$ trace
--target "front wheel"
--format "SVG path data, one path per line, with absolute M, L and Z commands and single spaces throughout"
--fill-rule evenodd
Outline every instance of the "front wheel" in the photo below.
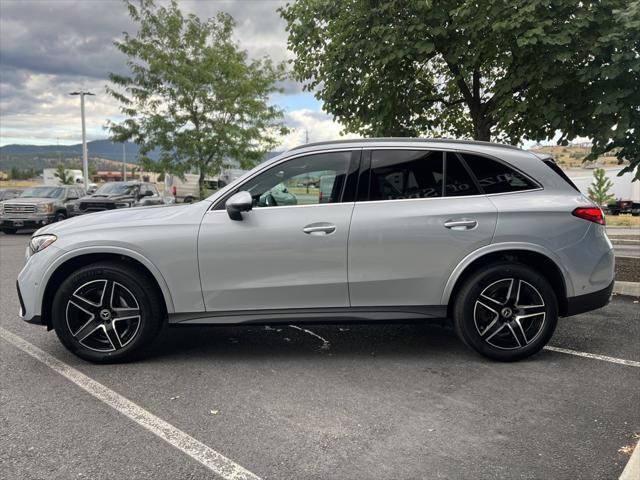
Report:
M 57 335 L 61 341 L 70 351 L 83 359 L 98 363 L 125 361 L 135 358 L 149 346 L 159 331 L 162 324 L 162 311 L 159 307 L 161 300 L 154 287 L 148 279 L 127 265 L 113 262 L 102 262 L 83 267 L 64 280 L 56 292 L 52 307 L 52 323 Z
M 457 334 L 465 344 L 484 356 L 501 361 L 513 361 L 525 358 L 539 352 L 551 338 L 555 330 L 558 316 L 558 309 L 556 295 L 546 278 L 533 269 L 523 264 L 501 262 L 482 269 L 467 279 L 456 298 L 453 311 L 454 323 Z

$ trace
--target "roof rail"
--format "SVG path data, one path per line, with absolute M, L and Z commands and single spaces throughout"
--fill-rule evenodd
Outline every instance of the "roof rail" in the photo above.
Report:
M 380 137 L 376 138 L 371 138 L 351 139 L 324 141 L 305 144 L 294 147 L 288 151 L 296 150 L 309 147 L 324 146 L 334 144 L 363 144 L 381 142 L 388 142 L 411 143 L 419 142 L 424 143 L 448 143 L 497 147 L 510 149 L 521 150 L 518 146 L 484 141 L 455 139 L 437 138 L 432 139 L 426 138 L 402 137 Z

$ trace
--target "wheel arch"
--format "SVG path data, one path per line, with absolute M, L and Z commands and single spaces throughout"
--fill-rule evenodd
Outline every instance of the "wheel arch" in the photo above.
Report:
M 148 260 L 133 252 L 105 251 L 81 251 L 74 255 L 64 257 L 54 266 L 50 270 L 45 281 L 46 285 L 43 290 L 41 305 L 42 324 L 46 325 L 48 329 L 52 329 L 51 320 L 51 309 L 57 286 L 70 274 L 74 271 L 87 265 L 104 261 L 118 262 L 132 266 L 149 280 L 163 299 L 162 309 L 165 315 L 174 311 L 173 302 L 168 288 L 162 276 Z
M 499 248 L 485 248 L 470 255 L 461 262 L 451 275 L 447 283 L 443 297 L 443 304 L 448 305 L 448 313 L 450 314 L 458 292 L 467 278 L 485 266 L 496 262 L 505 260 L 522 263 L 534 269 L 544 276 L 550 283 L 557 297 L 560 316 L 564 316 L 567 312 L 568 306 L 567 298 L 571 296 L 573 289 L 570 279 L 566 271 L 561 268 L 558 261 L 554 260 L 551 255 L 536 248 L 526 245 L 512 245 Z

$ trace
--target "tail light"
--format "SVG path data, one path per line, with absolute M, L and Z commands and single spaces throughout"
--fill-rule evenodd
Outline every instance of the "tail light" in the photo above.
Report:
M 177 194 L 177 186 L 175 185 L 173 185 L 172 190 L 172 195 L 175 197 Z
M 572 215 L 590 221 L 597 223 L 601 225 L 605 225 L 605 220 L 604 215 L 601 209 L 597 207 L 579 207 L 573 210 Z

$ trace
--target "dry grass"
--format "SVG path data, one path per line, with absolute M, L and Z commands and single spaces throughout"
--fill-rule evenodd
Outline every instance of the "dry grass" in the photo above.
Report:
M 607 226 L 633 227 L 640 227 L 640 217 L 634 217 L 630 215 L 619 215 L 615 216 L 611 215 L 607 215 L 606 220 Z

